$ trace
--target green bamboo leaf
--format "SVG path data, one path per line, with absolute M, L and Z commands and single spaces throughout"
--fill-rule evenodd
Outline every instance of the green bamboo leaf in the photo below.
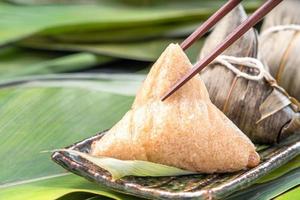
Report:
M 41 151 L 63 147 L 93 135 L 99 131 L 109 128 L 118 121 L 129 108 L 134 98 L 130 95 L 120 95 L 119 91 L 126 91 L 128 86 L 130 89 L 137 80 L 134 75 L 115 75 L 111 76 L 104 74 L 94 75 L 90 74 L 84 75 L 76 74 L 78 75 L 56 75 L 36 77 L 31 77 L 3 82 L 0 83 L 0 131 L 1 137 L 0 156 L 2 161 L 0 163 L 0 199 L 54 199 L 71 192 L 92 189 L 98 194 L 108 196 L 114 193 L 97 186 L 97 185 L 92 186 L 82 179 L 76 176 L 64 176 L 65 171 L 50 160 L 50 153 L 40 153 Z M 141 83 L 138 81 L 135 88 Z M 101 88 L 105 88 L 104 92 Z
M 179 6 L 184 7 L 191 6 L 188 4 L 196 5 L 200 4 L 198 0 L 187 0 L 183 2 L 179 0 L 171 0 L 167 1 L 161 0 L 149 0 L 145 1 L 135 0 L 114 0 L 114 3 L 118 5 L 125 5 L 142 6 L 160 7 L 165 6 L 171 7 L 170 6 L 176 7 L 178 8 Z M 11 2 L 16 4 L 29 5 L 51 4 L 77 4 L 75 3 L 82 4 L 86 3 L 93 4 L 104 3 L 108 1 L 106 0 L 86 0 L 83 2 L 80 0 L 6 0 L 7 2 Z M 203 7 L 212 6 L 220 5 L 220 3 L 225 3 L 225 0 L 204 0 L 200 2 Z M 257 6 L 257 0 L 250 0 L 245 4 L 248 6 L 255 4 L 255 2 Z
M 72 4 L 76 3 L 80 4 L 85 3 L 89 3 L 93 4 L 106 2 L 102 0 L 86 0 L 83 2 L 80 0 L 6 0 L 6 1 L 18 4 L 25 5 L 29 5 L 58 4 L 68 4 L 66 3 Z M 142 6 L 161 6 L 159 5 L 169 6 L 173 4 L 177 4 L 181 2 L 178 0 L 171 0 L 167 1 L 159 0 L 149 0 L 145 1 L 135 0 L 113 0 L 118 4 Z M 219 0 L 216 0 L 212 1 L 203 1 L 204 5 L 209 3 L 210 4 L 218 3 L 221 1 Z M 196 0 L 186 0 L 187 3 L 192 3 L 198 1 Z
M 96 196 L 92 197 L 84 200 L 103 200 L 102 197 L 98 196 Z M 134 198 L 133 196 L 132 200 Z M 61 198 L 61 200 L 62 200 L 62 199 Z
M 35 34 L 50 36 L 60 40 L 77 41 L 91 41 L 124 40 L 157 36 L 165 32 L 170 31 L 172 27 L 177 29 L 179 24 L 184 25 L 201 21 L 213 10 L 209 8 L 191 9 L 183 11 L 168 9 L 136 8 L 112 6 L 108 4 L 94 5 L 58 5 L 44 6 L 24 7 L 0 3 L 0 10 L 0 25 L 1 30 L 0 37 L 0 45 L 8 42 L 12 42 L 26 37 L 30 35 Z
M 23 70 L 19 70 L 7 75 L 8 76 L 19 76 L 39 74 L 49 74 L 53 73 L 70 72 L 84 69 L 92 67 L 97 65 L 102 64 L 109 62 L 113 60 L 113 58 L 111 58 L 103 56 L 97 56 L 93 54 L 89 53 L 76 53 L 78 54 L 73 54 L 46 61 L 39 63 L 34 64 L 30 66 L 26 66 Z
M 121 160 L 113 158 L 105 157 L 95 157 L 88 154 L 73 150 L 69 149 L 61 149 L 57 151 L 67 152 L 68 153 L 79 156 L 85 159 L 106 170 L 112 175 L 112 178 L 116 180 L 126 176 L 142 176 L 140 177 L 147 176 L 157 177 L 164 176 L 175 176 L 192 174 L 196 174 L 196 172 L 187 171 L 174 167 L 146 161 L 134 160 Z
M 50 154 L 39 154 L 40 151 L 58 148 L 71 144 L 79 140 L 93 135 L 97 132 L 109 128 L 118 121 L 129 108 L 132 102 L 133 98 L 130 96 L 119 95 L 116 88 L 119 87 L 119 91 L 126 90 L 126 86 L 132 86 L 128 80 L 116 82 L 115 86 L 113 81 L 106 80 L 80 81 L 72 80 L 67 87 L 68 81 L 59 80 L 59 84 L 52 85 L 58 81 L 44 83 L 33 79 L 25 84 L 9 83 L 10 87 L 5 87 L 4 83 L 0 89 L 0 129 L 2 145 L 0 147 L 0 156 L 3 162 L 0 165 L 0 184 L 4 184 L 19 181 L 61 173 L 61 169 L 49 160 Z M 101 83 L 105 84 L 106 92 L 103 92 Z M 110 83 L 113 93 L 109 93 Z
M 155 61 L 167 46 L 171 43 L 180 43 L 185 39 L 158 39 L 146 41 L 139 42 L 123 43 L 88 43 L 84 44 L 78 43 L 63 43 L 52 41 L 45 37 L 34 37 L 28 39 L 21 42 L 21 45 L 32 48 L 60 51 L 69 51 L 88 52 L 93 53 L 99 55 L 103 55 L 113 57 L 143 61 Z M 197 60 L 198 53 L 202 46 L 204 40 L 200 40 L 192 45 L 187 51 L 187 53 L 192 62 Z
M 96 194 L 91 193 L 87 192 L 73 192 L 66 194 L 56 199 L 57 200 L 72 200 L 76 199 L 77 200 L 89 200 L 94 198 L 95 196 L 96 198 Z M 112 199 L 107 197 L 101 196 L 101 198 L 110 200 Z
M 238 192 L 226 199 L 229 200 L 237 200 L 241 199 L 254 200 L 262 200 L 271 199 L 298 185 L 300 184 L 300 168 L 297 168 L 278 178 L 269 182 L 254 185 L 242 191 Z
M 12 73 L 19 70 L 24 68 L 24 66 L 29 66 L 36 63 L 40 63 L 46 60 L 50 60 L 62 56 L 62 54 L 60 53 L 44 53 L 40 51 L 34 51 L 26 50 L 22 48 L 12 47 L 5 47 L 7 48 L 2 48 L 0 51 L 0 75 L 2 75 L 8 73 Z
M 300 156 L 298 156 L 286 164 L 282 166 L 274 171 L 268 174 L 262 178 L 257 181 L 257 183 L 262 183 L 267 182 L 280 177 L 281 176 L 287 173 L 292 170 L 299 168 L 300 168 Z
M 102 1 L 98 4 L 74 5 L 48 5 L 26 6 L 18 6 L 6 3 L 0 3 L 0 46 L 12 42 L 34 35 L 41 35 L 50 37 L 57 40 L 78 41 L 124 41 L 141 39 L 160 36 L 180 27 L 185 27 L 196 23 L 198 24 L 205 19 L 224 3 L 224 1 L 205 2 L 201 1 L 196 1 L 190 4 L 182 3 L 166 6 L 145 7 L 127 6 L 121 3 L 120 4 L 109 1 Z M 254 1 L 247 7 L 252 8 L 256 8 L 260 1 Z
M 190 17 L 190 20 L 186 19 L 182 22 L 178 18 L 178 22 L 164 23 L 161 24 L 147 25 L 147 23 L 142 25 L 135 25 L 138 27 L 124 27 L 117 25 L 114 27 L 107 30 L 101 30 L 83 31 L 71 30 L 67 32 L 50 33 L 40 32 L 39 34 L 35 34 L 31 37 L 37 37 L 41 36 L 48 37 L 53 41 L 65 43 L 91 43 L 96 42 L 101 43 L 126 42 L 142 41 L 146 40 L 166 37 L 172 35 L 184 34 L 189 27 L 196 27 L 195 21 L 192 19 L 195 17 Z M 199 19 L 200 23 L 203 19 Z M 186 36 L 187 34 L 183 35 L 178 36 Z
M 131 200 L 132 197 L 124 194 L 118 193 L 101 186 L 88 181 L 78 176 L 71 174 L 63 174 L 59 175 L 50 177 L 42 177 L 45 179 L 36 179 L 21 183 L 16 183 L 13 185 L 9 185 L 6 187 L 0 187 L 0 199 L 19 200 L 50 200 L 59 199 L 64 200 L 66 196 L 75 192 L 86 193 L 96 195 L 100 198 L 107 197 L 118 200 Z
M 93 66 L 106 63 L 113 60 L 112 58 L 104 56 L 96 55 L 89 53 L 83 53 L 69 54 L 53 52 L 46 52 L 36 51 L 14 47 L 10 47 L 0 51 L 0 77 L 1 79 L 14 77 L 28 75 L 55 73 L 67 72 L 76 71 L 92 67 Z
M 275 198 L 275 200 L 287 200 L 300 199 L 300 186 L 299 186 L 295 188 Z
M 108 74 L 102 73 L 98 74 L 80 73 L 74 74 L 54 74 L 38 76 L 25 76 L 21 78 L 15 79 L 16 78 L 11 79 L 9 78 L 5 80 L 0 81 L 0 87 L 12 86 L 16 85 L 20 88 L 36 88 L 34 87 L 43 88 L 58 88 L 83 89 L 90 91 L 107 92 L 113 94 L 123 95 L 128 96 L 134 96 L 142 81 L 145 77 L 145 75 L 133 74 Z

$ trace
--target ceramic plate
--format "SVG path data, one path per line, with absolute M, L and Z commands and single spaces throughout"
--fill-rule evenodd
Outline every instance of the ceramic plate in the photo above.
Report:
M 254 183 L 258 179 L 273 170 L 288 162 L 290 160 L 300 154 L 300 137 L 296 138 L 290 138 L 289 140 L 265 149 L 259 151 L 262 160 L 259 166 L 252 169 L 241 171 L 234 173 L 203 175 L 193 175 L 174 177 L 161 177 L 157 178 L 149 177 L 135 177 L 129 176 L 116 181 L 112 180 L 111 176 L 108 172 L 80 157 L 69 154 L 65 152 L 56 152 L 52 155 L 52 159 L 57 163 L 66 169 L 89 180 L 108 187 L 112 189 L 123 193 L 151 199 L 208 199 L 223 198 Z M 72 149 L 88 153 L 90 150 L 92 142 L 101 138 L 105 132 L 102 132 L 95 136 L 82 141 L 66 148 Z

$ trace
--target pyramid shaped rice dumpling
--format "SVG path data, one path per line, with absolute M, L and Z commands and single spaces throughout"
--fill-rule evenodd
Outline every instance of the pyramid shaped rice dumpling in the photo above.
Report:
M 143 160 L 178 167 L 178 168 L 206 173 L 236 171 L 248 167 L 256 166 L 259 162 L 260 158 L 250 140 L 220 111 L 211 103 L 208 93 L 204 84 L 198 74 L 166 100 L 162 102 L 160 99 L 174 83 L 186 73 L 193 66 L 178 44 L 170 44 L 157 61 L 152 68 L 142 86 L 138 92 L 132 107 L 118 123 L 103 136 L 100 140 L 93 143 L 91 155 L 100 156 L 104 156 L 117 158 L 123 160 Z

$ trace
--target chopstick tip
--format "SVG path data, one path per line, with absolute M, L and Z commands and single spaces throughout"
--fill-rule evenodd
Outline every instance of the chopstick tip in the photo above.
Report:
M 173 88 L 167 92 L 161 99 L 162 103 L 164 101 L 173 94 L 173 93 L 177 90 Z
M 168 97 L 167 95 L 164 95 L 161 99 L 162 102 L 166 100 Z

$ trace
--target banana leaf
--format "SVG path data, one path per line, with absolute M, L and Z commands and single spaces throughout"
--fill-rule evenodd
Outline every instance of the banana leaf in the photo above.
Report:
M 34 37 L 25 40 L 20 43 L 23 46 L 32 48 L 41 49 L 60 51 L 69 51 L 88 52 L 93 53 L 98 55 L 102 55 L 119 58 L 136 60 L 141 61 L 155 61 L 166 47 L 171 43 L 180 43 L 185 39 L 158 39 L 140 42 L 122 43 L 66 43 L 55 42 L 50 40 L 46 37 Z M 200 40 L 194 44 L 187 51 L 187 53 L 192 62 L 197 61 L 198 52 L 201 47 L 203 43 L 203 40 Z
M 198 24 L 205 19 L 217 9 L 224 1 L 207 2 L 197 1 L 191 4 L 184 3 L 175 4 L 171 6 L 143 7 L 130 6 L 115 2 L 107 1 L 99 1 L 98 4 L 67 5 L 69 4 L 54 5 L 19 6 L 2 2 L 0 5 L 0 46 L 12 42 L 34 35 L 36 36 L 41 35 L 50 37 L 54 40 L 80 42 L 105 41 L 117 41 L 140 40 L 151 37 L 155 37 L 163 35 L 173 30 L 193 24 Z M 252 9 L 258 6 L 260 2 L 259 0 L 248 3 L 247 7 Z
M 106 63 L 114 59 L 106 56 L 95 55 L 91 53 L 80 53 L 70 54 L 54 52 L 39 51 L 35 51 L 16 47 L 11 47 L 0 50 L 0 79 L 9 78 L 19 76 L 41 74 L 47 74 L 76 71 L 86 69 L 98 65 Z

